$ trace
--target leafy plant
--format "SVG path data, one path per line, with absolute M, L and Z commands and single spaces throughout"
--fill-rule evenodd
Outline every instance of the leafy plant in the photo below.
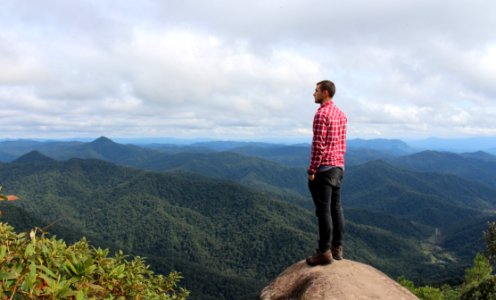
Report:
M 154 274 L 145 263 L 144 259 L 140 257 L 129 258 L 120 251 L 116 253 L 114 257 L 108 257 L 109 249 L 93 248 L 84 238 L 69 246 L 62 240 L 51 237 L 46 237 L 46 233 L 37 228 L 27 233 L 15 233 L 12 227 L 5 223 L 0 223 L 0 294 L 3 299 L 149 299 L 172 299 L 177 300 L 186 299 L 189 292 L 177 285 L 181 277 L 179 273 L 173 272 L 166 276 Z

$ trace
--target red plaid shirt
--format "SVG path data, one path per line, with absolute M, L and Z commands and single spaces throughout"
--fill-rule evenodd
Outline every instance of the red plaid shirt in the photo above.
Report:
M 320 166 L 331 166 L 344 167 L 344 158 L 346 150 L 346 130 L 347 120 L 346 116 L 338 107 L 334 105 L 332 101 L 328 101 L 324 105 L 320 106 L 315 115 L 313 123 L 313 138 L 311 150 L 311 160 L 308 172 L 310 174 L 315 174 Z

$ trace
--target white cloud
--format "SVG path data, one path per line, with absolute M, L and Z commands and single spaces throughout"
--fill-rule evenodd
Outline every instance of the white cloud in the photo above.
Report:
M 0 17 L 0 122 L 4 137 L 73 136 L 175 136 L 225 138 L 309 137 L 313 114 L 316 108 L 312 96 L 315 82 L 325 78 L 335 81 L 337 85 L 336 103 L 350 116 L 349 137 L 380 137 L 482 135 L 494 134 L 492 122 L 496 116 L 496 87 L 496 39 L 493 33 L 496 21 L 492 15 L 496 4 L 483 0 L 469 2 L 376 0 L 366 2 L 354 0 L 341 3 L 334 1 L 254 1 L 242 5 L 235 1 L 122 1 L 115 3 L 95 1 L 55 1 L 13 0 L 4 2 Z

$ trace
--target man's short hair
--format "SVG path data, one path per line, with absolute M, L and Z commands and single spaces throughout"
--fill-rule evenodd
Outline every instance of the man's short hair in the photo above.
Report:
M 326 80 L 324 80 L 317 83 L 317 87 L 318 85 L 321 91 L 328 91 L 328 93 L 331 99 L 335 95 L 336 89 L 335 85 L 332 81 Z

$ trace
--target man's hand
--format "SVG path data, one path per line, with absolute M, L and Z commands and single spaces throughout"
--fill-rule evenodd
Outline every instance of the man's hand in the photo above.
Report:
M 315 174 L 308 174 L 308 179 L 309 181 L 313 181 L 315 178 Z

